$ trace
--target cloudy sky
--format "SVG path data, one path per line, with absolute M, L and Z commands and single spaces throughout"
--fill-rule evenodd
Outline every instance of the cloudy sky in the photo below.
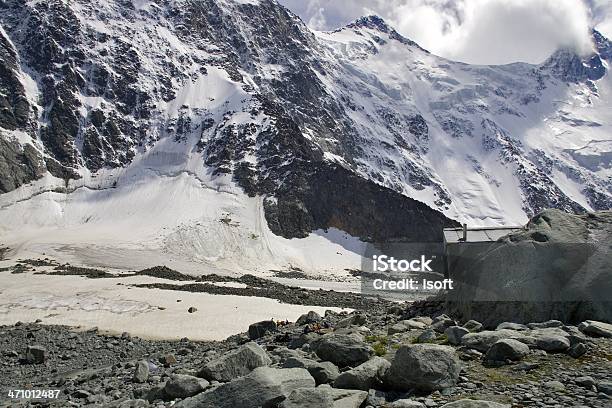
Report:
M 571 47 L 581 52 L 588 52 L 591 48 L 589 29 L 594 26 L 612 38 L 612 0 L 278 0 L 300 16 L 312 29 L 329 30 L 340 27 L 361 16 L 375 14 L 382 17 L 402 34 L 434 53 L 451 59 L 480 64 L 499 64 L 519 61 L 540 63 L 559 47 Z

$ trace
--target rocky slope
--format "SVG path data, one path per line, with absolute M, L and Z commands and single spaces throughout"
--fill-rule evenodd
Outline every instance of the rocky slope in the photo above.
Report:
M 9 192 L 27 183 L 8 202 L 56 189 L 109 188 L 135 181 L 124 174 L 145 172 L 167 177 L 187 173 L 209 186 L 229 178 L 237 183 L 247 195 L 263 196 L 266 219 L 272 232 L 285 237 L 301 237 L 318 228 L 336 227 L 356 236 L 380 240 L 399 238 L 438 240 L 440 227 L 453 224 L 448 218 L 487 224 L 523 222 L 527 216 L 549 206 L 571 211 L 610 208 L 609 105 L 612 89 L 607 69 L 610 59 L 610 42 L 594 31 L 595 53 L 584 58 L 562 49 L 540 65 L 471 66 L 437 58 L 393 30 L 377 17 L 365 17 L 336 32 L 313 33 L 294 15 L 273 1 L 187 0 L 73 2 L 8 0 L 0 3 L 0 144 L 0 191 Z
M 24 389 L 27 382 L 35 389 L 58 390 L 57 399 L 43 398 L 35 401 L 45 406 L 155 407 L 310 407 L 465 408 L 609 406 L 612 396 L 611 368 L 612 326 L 588 320 L 577 327 L 565 325 L 558 320 L 523 325 L 505 321 L 494 330 L 484 330 L 478 321 L 470 320 L 462 325 L 445 315 L 412 317 L 420 311 L 397 305 L 386 308 L 375 308 L 350 314 L 327 312 L 323 317 L 314 312 L 303 315 L 295 323 L 267 321 L 251 324 L 248 332 L 214 343 L 195 342 L 185 338 L 177 342 L 150 341 L 132 337 L 126 333 L 120 336 L 105 335 L 94 330 L 76 332 L 64 326 L 49 326 L 33 323 L 0 327 L 0 344 L 3 350 L 0 381 L 3 392 L 0 406 L 29 406 L 30 401 L 10 397 L 9 389 Z

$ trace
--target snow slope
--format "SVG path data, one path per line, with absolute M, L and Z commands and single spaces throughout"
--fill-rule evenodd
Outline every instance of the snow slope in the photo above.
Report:
M 602 203 L 592 199 L 586 186 L 593 182 L 609 197 L 611 168 L 609 164 L 596 162 L 590 169 L 578 163 L 574 153 L 593 143 L 608 151 L 612 133 L 611 82 L 609 74 L 596 81 L 568 83 L 555 78 L 546 64 L 536 69 L 529 64 L 512 64 L 504 66 L 473 66 L 442 59 L 397 36 L 383 21 L 375 17 L 368 17 L 337 31 L 316 33 L 320 41 L 329 47 L 328 59 L 338 61 L 340 74 L 321 78 L 330 93 L 346 103 L 347 111 L 362 136 L 358 143 L 367 150 L 359 160 L 358 170 L 366 177 L 376 171 L 383 184 L 399 188 L 404 194 L 441 209 L 450 217 L 474 225 L 522 225 L 539 205 L 531 201 L 522 183 L 529 183 L 544 192 L 550 185 L 556 188 L 548 194 L 569 197 L 587 210 L 609 208 L 609 200 Z M 406 120 L 419 115 L 427 122 L 428 133 L 416 138 L 406 138 Z M 555 205 L 542 199 L 545 207 Z M 531 173 L 534 177 L 520 178 Z M 561 199 L 556 205 L 564 206 Z
M 7 84 L 28 103 L 27 115 L 11 100 L 17 124 L 0 122 L 0 141 L 11 148 L 0 155 L 0 174 L 8 180 L 0 195 L 0 244 L 10 246 L 12 258 L 45 254 L 77 263 L 132 269 L 164 263 L 190 273 L 219 272 L 233 274 L 300 268 L 311 274 L 347 275 L 346 269 L 359 267 L 361 242 L 333 226 L 372 234 L 408 213 L 415 224 L 445 225 L 446 217 L 474 225 L 522 225 L 532 213 L 551 206 L 575 212 L 612 207 L 611 165 L 612 87 L 609 73 L 609 42 L 598 36 L 598 52 L 588 61 L 562 49 L 541 65 L 472 66 L 441 59 L 399 35 L 377 17 L 365 17 L 336 32 L 312 32 L 299 19 L 273 1 L 177 0 L 121 2 L 110 0 L 94 3 L 86 1 L 10 2 L 0 3 L 0 39 L 7 55 L 14 59 L 0 85 Z M 369 206 L 373 198 L 357 188 L 374 186 L 374 196 L 391 191 L 402 212 L 341 217 Z M 270 214 L 278 216 L 278 224 L 289 224 L 285 236 L 311 235 L 303 239 L 286 239 L 272 233 Z M 337 212 L 317 197 L 324 190 L 330 198 L 337 189 L 342 205 Z
M 295 321 L 302 314 L 312 310 L 322 314 L 327 309 L 339 311 L 342 309 L 283 304 L 274 299 L 210 294 L 119 286 L 117 284 L 151 283 L 161 281 L 150 278 L 118 278 L 90 280 L 72 276 L 54 276 L 25 274 L 13 275 L 5 273 L 0 275 L 2 294 L 0 301 L 0 325 L 14 324 L 18 321 L 34 321 L 39 318 L 46 324 L 59 324 L 79 327 L 84 330 L 96 327 L 102 332 L 118 335 L 124 332 L 144 338 L 177 340 L 186 337 L 193 340 L 222 340 L 237 333 L 246 332 L 253 322 L 272 319 Z M 199 309 L 194 313 L 186 313 L 189 306 Z

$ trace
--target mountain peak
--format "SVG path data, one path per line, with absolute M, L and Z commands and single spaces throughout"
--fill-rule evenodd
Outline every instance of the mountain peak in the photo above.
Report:
M 592 36 L 594 49 L 592 53 L 588 55 L 579 55 L 574 48 L 561 48 L 554 52 L 541 66 L 549 69 L 559 78 L 567 82 L 582 82 L 586 80 L 597 80 L 602 78 L 607 72 L 607 68 L 603 60 L 612 61 L 612 42 L 595 29 L 592 29 Z
M 392 39 L 407 45 L 414 46 L 427 53 L 428 51 L 419 46 L 417 43 L 399 34 L 396 30 L 389 26 L 385 20 L 381 17 L 376 15 L 370 15 L 368 16 L 364 16 L 347 25 L 345 28 L 354 29 L 371 29 L 388 35 Z
M 375 15 L 370 15 L 361 17 L 348 25 L 346 27 L 353 28 L 367 28 L 376 30 L 384 33 L 388 33 L 393 30 L 387 24 L 384 19 L 379 16 Z
M 595 48 L 597 52 L 601 57 L 603 59 L 612 60 L 612 41 L 611 41 L 598 31 L 594 28 L 592 31 L 592 36 Z

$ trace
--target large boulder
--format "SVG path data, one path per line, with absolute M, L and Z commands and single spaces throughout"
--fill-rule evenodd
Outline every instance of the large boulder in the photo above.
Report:
M 426 407 L 423 403 L 413 400 L 405 399 L 401 399 L 395 401 L 390 404 L 389 405 L 390 408 L 426 408 Z
M 588 335 L 596 337 L 601 337 L 612 338 L 612 324 L 596 321 L 591 320 L 587 320 L 580 325 L 579 328 L 582 332 Z
M 456 322 L 452 319 L 449 317 L 445 315 L 435 317 L 431 325 L 431 328 L 440 333 L 444 333 L 447 328 L 454 326 L 456 326 Z
M 567 351 L 570 347 L 570 341 L 565 337 L 553 335 L 544 335 L 536 338 L 536 344 L 539 349 L 549 352 L 563 352 Z
M 413 389 L 424 391 L 432 391 L 455 386 L 461 369 L 460 361 L 452 347 L 432 344 L 403 345 L 398 349 L 385 378 L 385 384 L 393 389 L 405 391 Z
M 361 326 L 367 323 L 367 318 L 365 314 L 359 313 L 355 313 L 343 319 L 336 323 L 335 328 L 346 328 L 352 326 Z
M 583 343 L 578 343 L 574 345 L 568 350 L 567 354 L 574 358 L 579 358 L 586 354 L 588 350 L 588 347 Z
M 507 360 L 514 361 L 519 360 L 528 354 L 530 350 L 528 346 L 516 340 L 510 339 L 501 339 L 492 345 L 484 356 L 484 360 L 488 362 L 506 362 Z
M 488 331 L 481 331 L 483 332 L 465 334 L 461 339 L 461 344 L 469 348 L 475 349 L 481 352 L 486 352 L 493 344 L 502 339 L 511 339 L 520 340 L 526 337 L 522 333 L 514 330 L 506 329 L 500 329 L 502 330 Z
M 413 319 L 405 320 L 401 321 L 400 323 L 407 327 L 409 329 L 423 329 L 427 328 L 428 324 L 422 320 L 417 318 L 411 318 Z
M 368 360 L 373 354 L 373 349 L 367 344 L 362 341 L 361 336 L 354 334 L 347 334 L 331 333 L 323 336 L 315 342 L 311 343 L 318 357 L 323 360 L 331 362 L 340 367 L 344 367 L 348 366 L 353 367 L 358 365 Z
M 150 405 L 148 401 L 141 399 L 132 399 L 130 400 L 125 400 L 115 406 L 119 407 L 117 408 L 148 408 Z
M 390 335 L 401 333 L 403 333 L 409 330 L 409 328 L 401 322 L 399 322 L 395 324 L 389 327 L 388 326 L 387 333 Z
M 452 345 L 457 345 L 461 344 L 461 339 L 464 335 L 469 334 L 469 330 L 463 327 L 457 326 L 451 326 L 446 329 L 444 333 L 447 337 L 448 343 Z
M 505 329 L 521 331 L 525 330 L 529 330 L 527 326 L 522 324 L 511 322 L 503 322 L 498 325 L 497 324 L 496 330 L 501 330 Z
M 560 328 L 553 327 L 551 328 L 537 329 L 533 330 L 528 334 L 535 339 L 535 346 L 540 349 L 550 352 L 564 352 L 568 350 L 572 344 L 572 342 L 574 335 L 567 331 Z
M 373 357 L 372 359 L 350 370 L 341 373 L 334 382 L 334 387 L 345 389 L 355 389 L 367 391 L 372 388 L 376 388 L 381 385 L 385 375 L 391 364 L 390 362 L 380 357 Z
M 251 324 L 248 329 L 248 335 L 251 340 L 255 340 L 260 338 L 264 336 L 268 333 L 277 332 L 277 327 L 276 323 L 272 320 L 265 320 L 255 323 Z
M 326 361 L 319 362 L 305 357 L 295 356 L 286 359 L 282 366 L 285 368 L 306 368 L 314 379 L 317 385 L 329 383 L 333 382 L 340 374 L 338 368 L 333 363 Z
M 320 386 L 316 388 L 303 388 L 292 391 L 287 398 L 279 406 L 279 408 L 359 408 L 363 403 L 367 397 L 367 392 L 350 390 L 342 390 L 334 389 L 328 386 Z
M 323 320 L 321 316 L 317 313 L 314 311 L 310 311 L 307 313 L 302 315 L 297 319 L 296 324 L 296 325 L 300 326 L 308 324 L 317 323 Z
M 449 248 L 450 278 L 454 279 L 455 289 L 447 294 L 447 311 L 465 320 L 476 319 L 489 328 L 506 321 L 519 323 L 542 322 L 554 319 L 568 323 L 577 323 L 587 319 L 612 321 L 612 302 L 609 295 L 612 291 L 612 280 L 609 275 L 612 268 L 612 258 L 609 254 L 609 243 L 612 239 L 612 211 L 606 211 L 576 215 L 552 209 L 542 212 L 531 219 L 524 230 L 517 231 L 497 241 Z
M 481 329 L 482 331 L 483 326 L 481 323 L 475 320 L 469 320 L 462 326 L 471 332 L 479 332 Z
M 211 390 L 183 400 L 173 406 L 177 408 L 200 408 L 204 407 L 227 408 L 248 408 L 271 407 L 276 405 L 288 397 L 292 391 L 302 388 L 311 388 L 315 387 L 315 382 L 306 369 L 300 368 L 293 368 L 283 369 L 268 367 L 258 367 L 246 376 L 240 377 Z
M 165 384 L 163 391 L 165 395 L 172 399 L 175 398 L 187 398 L 203 392 L 209 385 L 208 381 L 204 380 L 204 379 L 188 375 L 180 374 L 173 374 Z
M 253 342 L 249 342 L 236 349 L 224 354 L 220 357 L 206 363 L 198 373 L 198 376 L 210 380 L 226 382 L 238 377 L 246 375 L 255 368 L 269 365 L 271 360 L 265 351 L 260 346 Z
M 368 396 L 368 392 L 357 390 L 348 390 L 331 388 L 331 387 L 327 385 L 323 385 L 317 388 L 327 387 L 331 395 L 334 400 L 333 408 L 357 408 L 361 407 Z
M 480 400 L 465 399 L 461 400 L 455 401 L 445 404 L 440 408 L 510 408 L 511 405 L 507 404 L 503 404 L 495 402 Z
M 319 387 L 320 388 L 302 388 L 293 390 L 289 395 L 279 406 L 279 408 L 333 408 L 334 401 L 328 389 Z
M 137 383 L 142 383 L 146 382 L 149 376 L 150 368 L 149 370 L 149 365 L 147 361 L 142 360 L 137 363 L 133 374 L 133 381 Z
M 527 324 L 528 329 L 539 329 L 556 328 L 560 328 L 564 326 L 563 322 L 562 322 L 558 320 L 547 320 L 549 321 L 540 322 L 536 322 Z
M 609 396 L 612 396 L 612 381 L 601 381 L 596 385 L 598 392 L 605 394 Z

